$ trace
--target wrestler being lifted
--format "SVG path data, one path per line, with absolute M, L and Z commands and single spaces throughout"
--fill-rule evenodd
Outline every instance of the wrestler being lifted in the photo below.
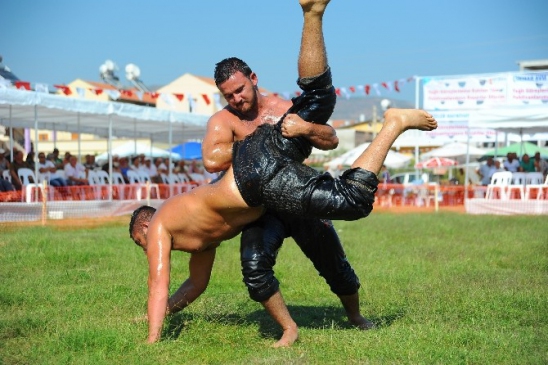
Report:
M 137 209 L 133 214 L 129 229 L 131 238 L 146 252 L 149 268 L 148 320 L 149 324 L 148 342 L 159 340 L 165 315 L 179 311 L 194 301 L 207 288 L 215 256 L 215 248 L 223 241 L 238 235 L 245 225 L 258 219 L 266 208 L 292 215 L 329 219 L 353 220 L 365 217 L 371 212 L 378 183 L 377 176 L 391 146 L 399 135 L 408 129 L 432 130 L 438 127 L 435 119 L 423 110 L 411 110 L 389 109 L 385 114 L 385 121 L 379 134 L 352 166 L 340 178 L 334 179 L 329 173 L 321 174 L 301 163 L 310 151 L 310 142 L 303 138 L 283 138 L 282 122 L 274 126 L 267 124 L 259 126 L 254 133 L 233 145 L 233 163 L 223 178 L 215 183 L 198 187 L 187 193 L 175 196 L 165 201 L 157 210 L 147 206 Z M 300 123 L 304 121 L 325 124 L 331 113 L 325 114 L 325 108 L 333 110 L 335 97 L 330 71 L 324 67 L 304 76 L 299 62 L 300 85 L 304 93 L 293 101 L 293 106 L 281 121 Z M 190 252 L 189 277 L 170 298 L 169 296 L 170 260 L 172 250 Z M 300 0 L 305 16 L 322 15 L 329 0 Z M 332 101 L 333 105 L 326 105 L 325 98 Z M 315 114 L 319 110 L 323 110 L 320 116 Z

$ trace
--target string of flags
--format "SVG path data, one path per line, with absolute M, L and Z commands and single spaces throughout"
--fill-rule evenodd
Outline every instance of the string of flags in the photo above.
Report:
M 129 99 L 136 98 L 142 101 L 150 101 L 154 102 L 159 98 L 171 105 L 177 99 L 180 103 L 186 98 L 191 106 L 198 101 L 189 93 L 169 93 L 145 92 L 134 89 L 124 89 L 93 87 L 84 88 L 78 87 L 71 87 L 61 84 L 54 84 L 53 87 L 60 91 L 65 95 L 77 94 L 81 97 L 85 97 L 85 92 L 88 90 L 96 95 L 107 94 L 112 100 L 116 100 L 120 98 Z M 406 84 L 415 81 L 415 76 L 410 77 L 393 81 L 335 88 L 336 96 L 348 98 L 352 96 L 368 96 L 373 95 L 380 96 L 387 92 L 400 92 L 401 88 Z M 18 89 L 24 90 L 49 93 L 50 89 L 49 84 L 35 83 L 33 89 L 30 82 L 24 81 L 15 81 L 13 85 Z M 213 101 L 217 106 L 221 105 L 219 94 L 213 94 L 214 100 L 211 100 L 211 96 L 207 94 L 200 94 L 200 97 L 208 107 Z M 287 99 L 300 95 L 301 91 L 274 93 L 274 95 L 283 97 Z M 1 87 L 8 87 L 7 83 L 0 86 Z M 170 97 L 176 98 L 174 100 Z

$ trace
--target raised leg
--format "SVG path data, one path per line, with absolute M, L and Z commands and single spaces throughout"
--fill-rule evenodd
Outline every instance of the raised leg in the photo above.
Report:
M 409 129 L 415 129 L 427 131 L 433 130 L 437 128 L 437 123 L 434 117 L 425 111 L 417 109 L 390 109 L 385 112 L 385 121 L 380 132 L 357 160 L 353 163 L 352 168 L 360 167 L 361 168 L 377 174 L 379 173 L 390 148 L 400 134 Z
M 325 71 L 327 67 L 327 57 L 323 34 L 323 14 L 330 0 L 300 0 L 299 2 L 303 11 L 303 26 L 298 64 L 299 78 L 306 78 L 319 75 Z

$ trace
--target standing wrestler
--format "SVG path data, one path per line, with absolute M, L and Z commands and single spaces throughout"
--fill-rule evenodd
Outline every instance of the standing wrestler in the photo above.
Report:
M 282 216 L 272 210 L 243 230 L 241 238 L 241 260 L 243 277 L 251 298 L 261 303 L 270 315 L 283 328 L 283 336 L 274 346 L 289 346 L 298 338 L 297 325 L 290 316 L 279 288 L 279 283 L 274 275 L 273 266 L 284 238 L 291 236 L 341 301 L 351 324 L 363 329 L 369 329 L 374 325 L 361 315 L 359 309 L 359 281 L 348 261 L 333 225 L 329 220 Z M 259 125 L 277 123 L 293 102 L 271 95 L 262 95 L 258 89 L 258 78 L 246 63 L 237 58 L 229 58 L 217 63 L 215 70 L 215 82 L 228 103 L 227 107 L 213 115 L 208 122 L 207 132 L 202 145 L 203 164 L 210 173 L 225 170 L 232 164 L 232 149 L 234 141 L 241 140 L 254 131 Z M 310 75 L 319 75 L 326 71 L 328 66 L 322 31 L 322 16 L 329 0 L 316 1 L 300 0 L 304 13 L 304 22 L 298 68 Z M 315 147 L 324 150 L 337 148 L 338 139 L 333 128 L 326 124 L 314 124 L 287 118 L 280 124 L 283 136 L 289 138 L 303 136 Z

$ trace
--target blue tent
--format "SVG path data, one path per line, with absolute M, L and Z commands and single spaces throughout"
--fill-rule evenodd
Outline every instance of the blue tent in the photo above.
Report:
M 202 157 L 201 146 L 201 142 L 188 142 L 175 146 L 171 148 L 171 152 L 178 153 L 182 158 L 187 160 L 192 159 L 201 159 Z

